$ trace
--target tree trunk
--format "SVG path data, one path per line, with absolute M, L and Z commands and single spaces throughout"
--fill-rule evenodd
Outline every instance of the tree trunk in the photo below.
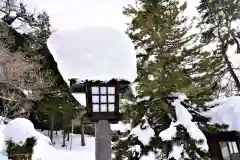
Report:
M 221 43 L 221 53 L 224 59 L 227 66 L 228 71 L 229 71 L 231 76 L 233 79 L 235 83 L 235 85 L 238 91 L 240 91 L 240 82 L 233 68 L 229 59 L 227 55 L 227 51 L 229 44 L 229 39 L 226 41 L 222 38 L 220 32 L 219 27 L 218 30 L 218 37 Z M 230 31 L 230 35 L 232 35 L 231 33 Z
M 71 140 L 70 139 L 70 130 L 68 128 L 67 132 L 68 130 L 67 135 L 67 141 Z
M 58 132 L 56 129 L 55 135 L 57 135 L 57 131 Z
M 50 119 L 50 138 L 53 143 L 53 132 L 54 122 L 54 118 L 51 114 Z
M 227 53 L 228 45 L 227 43 L 222 49 L 222 54 L 226 64 L 227 64 L 227 67 L 232 77 L 235 82 L 236 88 L 237 86 L 238 91 L 240 91 L 240 82 L 234 70 L 228 57 L 226 51 Z
M 66 137 L 66 133 L 67 132 L 63 131 L 63 142 L 62 147 L 65 147 L 66 145 L 66 140 L 65 142 Z
M 84 146 L 86 145 L 85 142 L 84 127 L 84 125 L 83 125 L 81 120 L 81 126 L 80 124 L 81 132 L 81 145 Z

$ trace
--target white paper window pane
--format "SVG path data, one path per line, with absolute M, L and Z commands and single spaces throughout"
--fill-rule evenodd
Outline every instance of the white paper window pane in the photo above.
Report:
M 100 94 L 107 94 L 107 88 L 105 87 L 100 87 Z
M 93 104 L 93 110 L 92 108 L 93 112 L 99 112 L 99 105 L 97 104 Z
M 99 94 L 99 87 L 92 87 L 92 94 Z
M 99 103 L 99 96 L 92 96 L 92 103 Z
M 115 94 L 115 87 L 108 87 L 108 94 Z
M 232 142 L 233 152 L 234 153 L 239 153 L 238 149 L 237 144 L 236 142 Z
M 233 151 L 232 142 L 228 142 L 229 150 L 230 148 L 230 153 L 235 153 Z
M 219 142 L 222 154 L 224 160 L 230 160 L 230 154 L 228 150 L 227 143 L 225 142 Z
M 107 104 L 101 104 L 100 108 L 101 106 L 100 110 L 101 108 L 101 112 L 107 112 Z
M 110 112 L 114 112 L 115 108 L 115 105 L 113 104 L 108 104 L 108 111 Z
M 115 96 L 110 96 L 109 94 L 108 99 L 108 103 L 115 103 Z
M 107 103 L 107 96 L 101 96 L 101 103 Z

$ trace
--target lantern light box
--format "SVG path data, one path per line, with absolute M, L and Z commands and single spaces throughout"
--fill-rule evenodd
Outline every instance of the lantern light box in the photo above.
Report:
M 122 31 L 117 30 L 111 27 L 103 26 L 86 26 L 81 28 L 73 30 L 58 31 L 53 33 L 50 37 L 47 42 L 48 47 L 54 59 L 57 63 L 58 69 L 66 83 L 69 84 L 69 78 L 70 80 L 70 90 L 72 94 L 81 105 L 86 105 L 87 113 L 88 117 L 94 121 L 100 120 L 119 121 L 119 95 L 122 87 L 129 87 L 129 84 L 135 80 L 137 74 L 136 59 L 136 53 L 131 39 Z M 74 81 L 73 79 L 77 80 L 79 81 Z

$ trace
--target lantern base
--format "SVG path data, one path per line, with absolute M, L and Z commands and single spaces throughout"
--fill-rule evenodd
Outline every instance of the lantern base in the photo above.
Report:
M 85 117 L 91 121 L 91 122 L 96 123 L 101 120 L 106 120 L 111 124 L 117 124 L 122 118 L 122 114 L 120 113 L 95 113 L 89 114 L 87 113 L 83 116 Z

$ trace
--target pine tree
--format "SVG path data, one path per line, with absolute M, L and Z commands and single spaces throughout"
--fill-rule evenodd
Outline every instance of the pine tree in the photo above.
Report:
M 169 95 L 174 92 L 180 92 L 185 93 L 194 104 L 198 104 L 193 107 L 189 104 L 187 108 L 193 117 L 193 121 L 197 123 L 202 130 L 203 126 L 207 126 L 208 119 L 198 113 L 203 109 L 207 109 L 203 105 L 205 101 L 210 100 L 215 96 L 214 94 L 218 87 L 215 83 L 217 75 L 222 74 L 222 68 L 215 67 L 221 65 L 222 61 L 217 56 L 213 56 L 208 52 L 202 50 L 203 45 L 198 43 L 199 37 L 194 34 L 189 36 L 188 32 L 191 28 L 183 24 L 188 20 L 182 14 L 186 7 L 186 3 L 180 6 L 178 0 L 138 0 L 138 7 L 128 6 L 123 14 L 133 18 L 132 22 L 129 26 L 127 33 L 134 43 L 135 47 L 138 52 L 137 56 L 138 62 L 138 76 L 136 80 L 136 89 L 137 95 L 130 103 L 123 106 L 123 114 L 125 117 L 125 121 L 131 123 L 133 127 L 139 126 L 143 130 L 149 125 L 155 132 L 148 145 L 142 143 L 137 137 L 130 133 L 125 139 L 119 140 L 115 147 L 115 159 L 119 160 L 126 158 L 130 160 L 141 159 L 139 158 L 151 151 L 155 152 L 159 159 L 167 159 L 173 149 L 174 144 L 183 145 L 184 151 L 182 154 L 182 159 L 207 159 L 209 155 L 197 147 L 197 142 L 191 138 L 185 128 L 180 125 L 177 128 L 177 138 L 168 141 L 164 141 L 158 136 L 162 131 L 168 128 L 170 124 L 176 121 L 176 114 L 173 106 L 169 100 Z
M 213 50 L 212 53 L 222 59 L 222 65 L 218 67 L 221 68 L 224 72 L 218 76 L 219 81 L 221 88 L 221 92 L 225 95 L 230 96 L 234 94 L 238 94 L 240 90 L 240 82 L 238 76 L 239 72 L 237 68 L 239 67 L 235 64 L 238 62 L 233 62 L 234 58 L 231 59 L 230 57 L 238 57 L 234 54 L 240 53 L 240 35 L 239 28 L 237 31 L 234 22 L 236 19 L 240 19 L 240 4 L 239 0 L 211 0 L 207 1 L 205 0 L 201 0 L 198 7 L 198 11 L 200 15 L 200 21 L 198 25 L 201 27 L 201 42 L 208 46 Z

